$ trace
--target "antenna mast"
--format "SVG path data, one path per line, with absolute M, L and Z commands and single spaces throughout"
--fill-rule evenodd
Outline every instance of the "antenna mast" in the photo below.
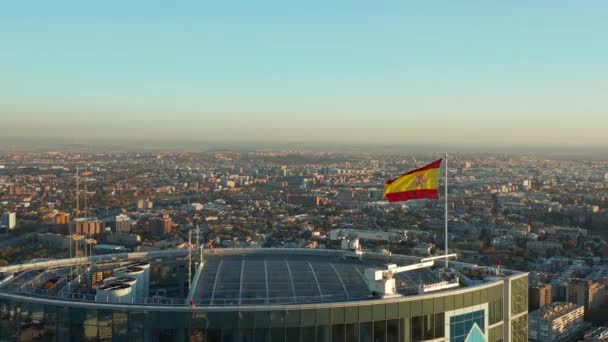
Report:
M 201 252 L 199 251 L 200 245 L 200 228 L 198 224 L 197 223 L 196 229 L 197 227 L 196 236 L 196 246 L 197 252 Z M 201 259 L 202 261 L 202 256 Z
M 445 256 L 446 254 L 445 263 L 445 268 L 447 269 L 449 265 L 448 257 L 447 257 L 449 253 L 448 250 L 448 155 L 449 154 L 445 153 L 445 183 L 444 187 L 445 191 Z
M 76 207 L 75 216 L 74 220 L 71 221 L 74 222 L 74 227 L 75 229 L 78 222 L 79 214 L 79 166 L 77 161 L 76 168 Z M 70 225 L 69 240 L 70 258 L 74 257 L 73 256 L 72 249 L 72 243 L 74 243 L 74 232 L 72 229 L 72 225 Z M 69 277 L 71 280 L 72 272 L 72 268 L 70 265 L 70 272 Z M 77 254 L 77 245 L 74 245 L 75 249 L 74 254 Z
M 79 217 L 79 167 L 80 166 L 76 165 L 76 213 L 75 218 L 78 219 Z
M 192 275 L 191 276 L 192 269 L 192 249 L 191 242 L 192 232 L 193 231 L 189 230 L 188 239 L 188 246 L 189 250 L 188 261 L 189 259 L 188 266 L 188 275 L 189 293 L 191 289 Z
M 88 178 L 85 174 L 84 181 L 84 207 L 85 217 L 87 217 L 89 216 L 88 203 L 88 193 L 87 195 L 88 189 Z
M 84 213 L 85 220 L 89 221 L 88 220 L 89 215 L 88 202 L 88 178 L 85 172 L 84 183 Z M 84 257 L 87 258 L 88 254 L 88 242 L 87 240 L 90 235 L 90 227 L 87 231 L 87 235 L 84 239 Z

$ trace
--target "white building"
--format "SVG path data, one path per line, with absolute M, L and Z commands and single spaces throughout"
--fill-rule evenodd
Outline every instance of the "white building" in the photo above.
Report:
M 331 229 L 330 232 L 330 240 L 339 240 L 345 238 L 357 238 L 361 240 L 380 241 L 399 241 L 401 237 L 400 233 L 394 232 L 388 232 L 373 230 L 366 230 L 344 229 Z
M 16 226 L 17 219 L 16 218 L 16 213 L 12 212 L 6 212 L 2 214 L 2 225 L 7 227 L 7 229 L 14 229 Z
M 204 209 L 204 205 L 200 203 L 194 202 L 196 203 L 191 203 L 182 205 L 181 208 L 182 210 L 187 212 L 192 211 L 200 211 Z
M 115 232 L 126 233 L 130 233 L 131 229 L 131 224 L 132 224 L 131 220 L 129 216 L 124 214 L 120 214 L 115 217 Z
M 575 340 L 585 327 L 584 322 L 584 307 L 576 304 L 563 302 L 556 302 L 529 313 L 529 337 L 530 341 L 543 342 L 552 342 L 571 341 Z

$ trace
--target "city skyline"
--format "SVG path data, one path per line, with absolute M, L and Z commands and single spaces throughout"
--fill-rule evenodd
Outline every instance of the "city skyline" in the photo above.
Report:
M 136 2 L 113 7 L 111 3 L 82 5 L 67 1 L 51 4 L 10 4 L 0 15 L 0 36 L 5 44 L 0 59 L 1 84 L 0 110 L 5 139 L 61 139 L 79 143 L 148 140 L 158 142 L 184 141 L 193 142 L 218 141 L 231 144 L 264 143 L 388 144 L 490 147 L 607 147 L 604 129 L 608 124 L 605 97 L 608 48 L 603 43 L 608 26 L 604 19 L 606 4 L 598 1 L 581 4 L 542 1 L 532 4 L 501 3 L 489 5 L 481 2 L 428 4 L 372 4 L 360 2 L 312 2 L 296 5 L 270 1 L 253 4 L 186 4 L 165 9 Z

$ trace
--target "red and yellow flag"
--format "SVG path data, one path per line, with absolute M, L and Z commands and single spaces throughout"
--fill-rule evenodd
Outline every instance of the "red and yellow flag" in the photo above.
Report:
M 394 202 L 411 200 L 416 199 L 438 199 L 438 193 L 440 170 L 442 158 L 425 166 L 408 172 L 396 178 L 387 181 L 385 185 L 385 196 L 389 202 Z

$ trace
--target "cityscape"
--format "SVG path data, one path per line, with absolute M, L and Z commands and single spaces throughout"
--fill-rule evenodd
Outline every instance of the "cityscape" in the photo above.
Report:
M 7 1 L 0 13 L 0 342 L 557 342 L 608 342 L 608 19 L 608 1 L 368 1 L 350 0 L 177 1 Z
M 229 292 L 223 303 L 209 297 L 207 272 L 219 272 L 217 257 L 226 253 L 224 264 L 239 256 L 236 268 L 248 272 L 243 259 L 254 269 L 260 253 L 277 249 L 288 255 L 337 251 L 381 257 L 400 263 L 399 257 L 430 258 L 446 254 L 442 201 L 425 200 L 390 203 L 384 197 L 384 182 L 393 176 L 438 158 L 443 154 L 350 153 L 267 150 L 220 150 L 196 153 L 30 152 L 3 152 L 0 158 L 0 203 L 3 212 L 0 258 L 4 277 L 0 292 L 24 292 L 35 297 L 44 289 L 46 295 L 99 302 L 100 285 L 111 273 L 95 269 L 111 262 L 102 256 L 144 253 L 153 267 L 146 300 L 168 305 L 199 307 L 233 304 Z M 568 157 L 507 154 L 457 154 L 449 154 L 448 253 L 456 255 L 456 286 L 469 287 L 500 275 L 507 277 L 511 271 L 525 273 L 527 306 L 527 337 L 512 331 L 510 340 L 601 340 L 606 335 L 605 318 L 608 308 L 608 209 L 608 161 Z M 11 266 L 69 259 L 78 260 L 80 287 L 59 286 L 68 273 L 10 272 Z M 14 308 L 2 306 L 4 338 L 15 337 L 24 340 L 48 337 L 49 329 L 33 315 L 18 326 L 8 324 Z M 190 328 L 190 336 L 211 341 L 228 340 L 242 330 L 231 326 L 216 331 Z M 397 290 L 405 297 L 419 293 L 420 282 L 431 282 L 436 275 L 430 273 L 421 278 L 398 278 Z M 405 341 L 423 341 L 445 336 L 445 330 L 434 327 L 427 337 L 424 325 L 417 331 L 413 325 Z M 101 329 L 102 319 L 98 318 L 99 328 L 92 332 L 86 329 L 81 338 L 117 339 L 121 331 Z M 195 290 L 188 290 L 197 270 L 199 257 L 207 260 Z M 371 293 L 353 280 L 350 296 L 368 297 Z M 488 330 L 488 340 L 505 340 L 502 326 Z M 399 328 L 382 328 L 388 342 L 399 338 Z M 313 254 L 312 275 L 322 271 L 323 259 Z M 314 298 L 314 294 L 295 297 L 304 302 L 328 302 L 328 298 Z M 157 266 L 149 255 L 161 255 L 168 268 Z M 340 332 L 338 339 L 353 340 L 354 332 Z M 181 268 L 169 263 L 168 258 L 183 260 Z M 349 276 L 346 270 L 336 271 L 341 280 Z M 259 296 L 252 296 L 251 303 L 265 303 Z M 342 257 L 331 254 L 336 266 Z M 170 333 L 185 338 L 179 329 Z M 288 262 L 297 269 L 297 259 Z M 348 300 L 335 293 L 337 301 Z M 236 284 L 244 285 L 236 273 Z M 275 303 L 284 304 L 278 295 Z M 261 333 L 254 329 L 251 338 Z

